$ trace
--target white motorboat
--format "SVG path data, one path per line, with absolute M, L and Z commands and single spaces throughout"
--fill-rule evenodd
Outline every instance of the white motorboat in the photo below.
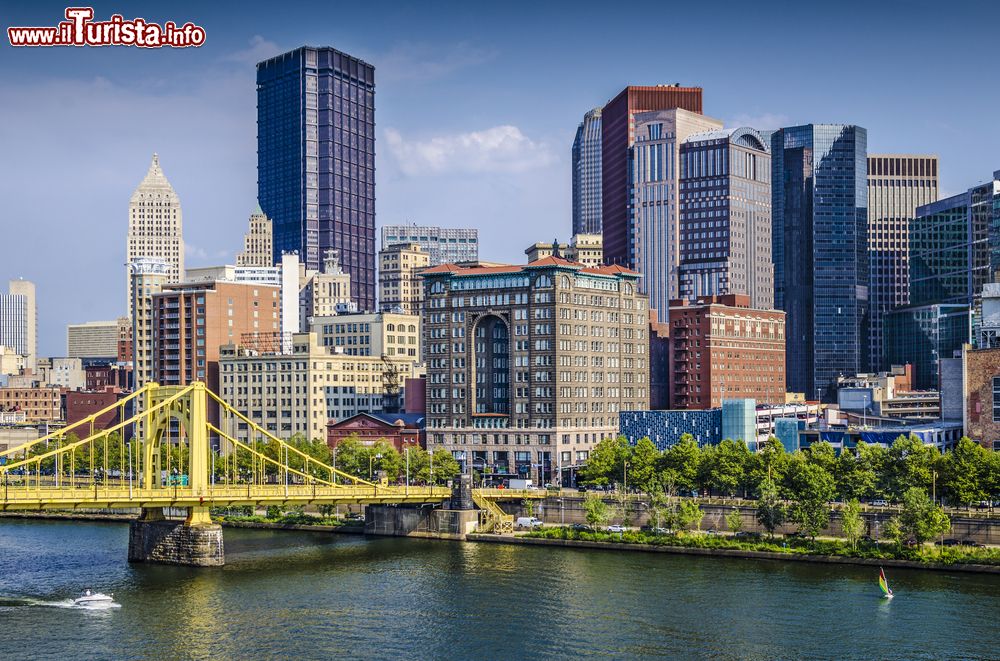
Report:
M 74 605 L 81 606 L 105 605 L 114 603 L 113 596 L 97 592 L 93 592 L 87 588 L 82 594 L 82 595 L 74 600 Z

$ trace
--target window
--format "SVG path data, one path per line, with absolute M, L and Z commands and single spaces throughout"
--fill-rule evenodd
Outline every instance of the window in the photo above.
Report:
M 1000 422 L 1000 377 L 993 377 L 993 422 Z

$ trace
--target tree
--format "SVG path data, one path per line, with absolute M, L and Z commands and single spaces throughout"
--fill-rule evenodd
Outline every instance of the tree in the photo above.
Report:
M 837 492 L 841 498 L 845 500 L 866 498 L 875 494 L 878 479 L 870 461 L 863 460 L 862 455 L 867 453 L 867 445 L 862 441 L 858 441 L 857 448 L 854 452 L 844 448 L 838 458 L 834 470 L 834 474 L 837 486 Z
M 929 492 L 932 485 L 932 473 L 940 456 L 939 452 L 932 446 L 925 446 L 922 440 L 914 435 L 906 436 L 900 435 L 888 451 L 888 469 L 887 473 L 889 492 L 892 497 L 898 500 L 911 488 L 918 488 Z
M 703 449 L 704 454 L 700 466 L 700 482 L 709 489 L 713 489 L 732 497 L 744 485 L 746 477 L 746 468 L 750 459 L 750 454 L 745 442 L 726 439 L 706 452 Z
M 428 467 L 428 477 L 427 481 L 440 485 L 445 485 L 448 481 L 456 478 L 461 473 L 461 467 L 458 461 L 454 457 L 451 452 L 443 448 L 437 448 L 431 453 L 432 465 Z M 433 468 L 433 480 L 431 480 L 430 469 Z
M 777 487 L 773 481 L 766 480 L 760 484 L 760 493 L 757 505 L 756 518 L 759 524 L 768 532 L 769 536 L 773 538 L 774 531 L 784 523 L 786 516 L 786 510 L 784 504 L 779 498 Z
M 366 449 L 356 435 L 351 435 L 339 441 L 333 452 L 333 457 L 331 461 L 339 471 L 352 476 L 368 479 L 368 457 Z M 338 477 L 338 482 L 342 482 L 346 478 Z
M 830 509 L 829 503 L 835 495 L 835 487 L 833 477 L 822 467 L 813 463 L 803 462 L 796 464 L 789 476 L 789 489 L 794 502 L 792 509 L 792 519 L 800 526 L 800 530 L 815 540 L 816 536 L 829 525 Z
M 587 462 L 578 472 L 578 480 L 583 484 L 597 486 L 607 486 L 613 483 L 621 483 L 623 479 L 624 465 L 630 455 L 630 450 L 627 439 L 620 437 L 604 439 L 597 444 L 591 452 Z
M 820 441 L 809 446 L 805 452 L 806 460 L 810 463 L 818 466 L 831 475 L 835 474 L 835 469 L 837 462 L 837 457 L 836 452 L 831 444 L 826 441 Z
M 616 507 L 614 513 L 618 516 L 621 521 L 622 525 L 630 526 L 633 516 L 633 503 L 629 500 L 627 492 L 620 491 L 615 494 Z
M 587 523 L 597 529 L 605 527 L 610 518 L 610 514 L 608 506 L 600 496 L 596 494 L 589 494 L 583 502 Z
M 728 530 L 735 534 L 741 531 L 743 527 L 743 521 L 742 514 L 739 508 L 733 508 L 726 514 L 726 522 Z
M 534 517 L 534 503 L 533 499 L 527 498 L 522 500 L 521 505 L 525 516 L 530 517 Z
M 669 493 L 675 490 L 690 492 L 697 486 L 698 474 L 701 452 L 697 443 L 691 434 L 686 433 L 681 435 L 679 441 L 667 449 L 661 456 L 659 460 L 660 480 Z
M 931 502 L 926 492 L 919 488 L 913 487 L 906 491 L 903 497 L 902 509 L 899 519 L 900 528 L 905 534 L 914 538 L 921 544 L 947 532 L 950 528 L 950 520 L 941 507 Z
M 650 493 L 658 489 L 659 477 L 656 470 L 661 454 L 649 438 L 641 438 L 631 450 L 631 455 L 628 461 L 628 484 L 635 487 L 639 492 Z
M 649 510 L 649 517 L 655 528 L 663 528 L 672 529 L 674 526 L 673 515 L 673 510 L 669 508 L 666 499 L 662 493 L 658 492 L 654 492 L 650 495 Z
M 942 457 L 940 483 L 943 492 L 951 503 L 967 505 L 987 499 L 988 495 L 986 488 L 988 483 L 987 470 L 989 464 L 987 450 L 967 437 L 962 437 L 956 447 Z
M 864 522 L 861 512 L 859 502 L 855 499 L 851 499 L 845 505 L 841 513 L 841 524 L 844 535 L 850 543 L 853 550 L 856 550 L 858 541 L 864 532 Z
M 747 484 L 753 493 L 759 493 L 760 486 L 764 481 L 769 479 L 776 483 L 781 482 L 788 468 L 789 456 L 781 442 L 771 435 L 752 457 L 748 464 L 748 471 Z
M 681 530 L 688 531 L 694 528 L 700 529 L 700 525 L 703 517 L 703 513 L 698 503 L 691 500 L 684 500 L 679 503 L 676 512 L 677 527 Z
M 897 551 L 900 550 L 904 534 L 900 521 L 897 517 L 893 517 L 886 522 L 882 527 L 882 536 L 895 544 Z

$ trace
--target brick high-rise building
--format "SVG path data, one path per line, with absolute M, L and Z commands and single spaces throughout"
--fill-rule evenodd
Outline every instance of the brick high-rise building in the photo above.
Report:
M 132 356 L 133 364 L 134 385 L 137 389 L 154 380 L 154 349 L 153 296 L 160 292 L 172 279 L 171 264 L 166 260 L 150 258 L 139 258 L 129 263 L 130 279 L 129 289 L 133 297 L 129 307 L 132 324 L 130 352 Z
M 936 156 L 883 154 L 869 154 L 867 158 L 868 191 L 869 281 L 870 320 L 868 345 L 870 371 L 887 370 L 884 318 L 893 308 L 909 305 L 909 225 L 916 217 L 917 207 L 935 202 L 938 198 L 938 160 Z
M 647 300 L 638 290 L 638 274 L 621 266 L 588 267 L 552 256 L 521 266 L 439 266 L 424 270 L 425 288 L 424 336 L 427 371 L 427 414 L 428 448 L 445 447 L 463 462 L 466 470 L 535 478 L 541 483 L 556 481 L 561 470 L 585 462 L 597 441 L 617 435 L 619 411 L 649 407 L 648 319 Z
M 152 371 L 153 380 L 162 385 L 186 385 L 195 381 L 202 381 L 218 393 L 218 366 L 220 346 L 240 342 L 244 335 L 280 336 L 281 304 L 280 287 L 274 286 L 216 281 L 165 285 L 160 292 L 152 295 L 153 360 Z
M 683 300 L 674 301 L 669 310 L 669 324 L 671 376 L 671 409 L 704 409 L 721 407 L 723 399 L 754 399 L 757 403 L 776 404 L 785 403 L 785 312 L 750 308 L 749 296 L 731 295 L 704 297 L 693 303 Z
M 379 307 L 384 311 L 400 310 L 408 314 L 420 314 L 423 297 L 423 288 L 421 279 L 418 274 L 420 270 L 429 266 L 429 254 L 418 244 L 394 244 L 383 248 L 379 253 L 380 264 L 379 275 Z
M 702 114 L 702 89 L 698 87 L 687 88 L 676 85 L 660 85 L 656 86 L 628 86 L 604 106 L 601 113 L 601 195 L 602 231 L 604 238 L 604 258 L 606 264 L 619 264 L 632 267 L 628 257 L 629 235 L 628 211 L 629 197 L 629 150 L 634 141 L 635 122 L 634 115 L 639 112 L 675 109 L 682 109 L 698 114 Z
M 149 170 L 132 195 L 129 205 L 129 222 L 126 251 L 127 279 L 127 303 L 130 310 L 133 302 L 133 279 L 130 264 L 141 259 L 163 260 L 167 265 L 168 282 L 179 282 L 184 275 L 185 261 L 185 248 L 182 233 L 182 212 L 179 199 L 160 167 L 158 156 L 154 152 Z
M 374 310 L 376 301 L 375 196 L 375 91 L 374 66 L 329 47 L 302 47 L 257 64 L 258 156 L 258 197 L 261 207 L 273 224 L 273 263 L 279 262 L 283 251 L 297 251 L 308 269 L 319 270 L 325 250 L 338 250 L 342 266 L 351 275 L 352 298 L 361 310 Z

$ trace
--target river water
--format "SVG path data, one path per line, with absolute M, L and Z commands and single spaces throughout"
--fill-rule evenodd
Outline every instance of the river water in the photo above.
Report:
M 890 602 L 879 599 L 876 574 L 869 568 L 653 554 L 560 549 L 279 531 L 225 530 L 227 564 L 224 568 L 198 569 L 126 563 L 127 525 L 107 523 L 26 521 L 0 520 L 0 659 L 329 659 L 333 658 L 410 659 L 660 658 L 767 659 L 994 659 L 1000 657 L 1000 576 L 893 570 L 888 575 L 898 596 Z M 73 609 L 67 600 L 86 587 L 112 593 L 119 607 L 100 610 Z

